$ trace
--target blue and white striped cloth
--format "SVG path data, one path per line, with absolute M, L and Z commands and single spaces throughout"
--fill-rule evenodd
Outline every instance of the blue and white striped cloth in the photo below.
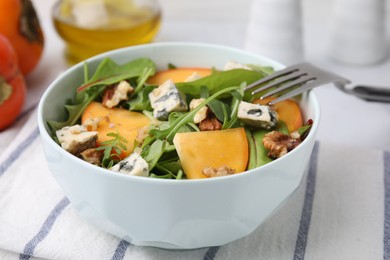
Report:
M 36 120 L 36 111 L 34 110 L 21 117 L 14 127 L 0 134 L 0 259 L 170 259 L 203 259 L 207 260 L 238 259 L 390 259 L 390 152 L 357 148 L 353 149 L 320 143 L 316 144 L 308 169 L 301 185 L 281 209 L 264 224 L 248 236 L 223 246 L 189 250 L 169 250 L 134 246 L 125 241 L 97 229 L 93 227 L 80 218 L 54 180 L 47 167 L 40 141 Z

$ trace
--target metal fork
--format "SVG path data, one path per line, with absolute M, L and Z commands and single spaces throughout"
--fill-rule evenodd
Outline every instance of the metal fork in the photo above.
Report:
M 245 89 L 245 91 L 252 89 L 252 95 L 265 91 L 267 91 L 259 98 L 264 99 L 273 95 L 282 94 L 268 103 L 271 105 L 286 99 L 300 94 L 319 86 L 330 83 L 334 83 L 339 88 L 345 89 L 345 85 L 350 83 L 349 80 L 331 72 L 323 70 L 309 63 L 303 63 L 291 66 L 265 77 L 249 85 Z

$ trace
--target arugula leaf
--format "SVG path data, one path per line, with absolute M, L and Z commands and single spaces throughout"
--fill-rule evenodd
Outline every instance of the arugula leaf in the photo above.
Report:
M 139 77 L 138 81 L 139 85 L 137 89 L 141 93 L 141 85 L 143 85 L 147 78 L 155 73 L 156 69 L 154 62 L 152 60 L 145 58 L 136 59 L 122 65 L 118 65 L 110 59 L 106 57 L 99 65 L 93 76 L 88 79 L 88 64 L 84 63 L 84 83 L 78 88 L 74 103 L 73 105 L 64 105 L 67 112 L 67 118 L 64 122 L 48 121 L 48 125 L 52 130 L 52 136 L 54 132 L 66 126 L 73 125 L 78 121 L 86 107 L 102 93 L 105 86 L 116 83 L 122 80 L 137 77 Z M 133 102 L 139 106 L 141 101 L 145 101 L 144 92 L 141 95 L 141 100 L 135 99 Z
M 264 73 L 260 73 L 256 71 L 247 70 L 243 69 L 233 69 L 235 70 L 222 71 L 216 72 L 210 75 L 194 81 L 177 83 L 176 82 L 176 86 L 181 93 L 188 94 L 194 97 L 199 97 L 200 90 L 202 86 L 207 86 L 211 95 L 219 91 L 228 87 L 234 86 L 238 86 L 245 81 L 248 86 L 251 83 L 264 77 Z
M 149 77 L 153 75 L 155 73 L 155 69 L 154 69 L 150 67 L 145 67 L 141 75 L 140 74 L 137 81 L 137 85 L 134 91 L 134 94 L 136 94 L 140 92 L 143 88 L 145 83 Z
M 118 82 L 122 80 L 128 79 L 141 76 L 145 73 L 145 69 L 150 69 L 149 75 L 153 75 L 156 71 L 156 67 L 153 61 L 147 58 L 142 58 L 136 59 L 122 65 L 117 64 L 109 58 L 105 58 L 99 65 L 94 74 L 89 80 L 80 86 L 77 90 L 77 92 L 80 92 L 91 87 L 98 85 L 110 85 Z
M 101 151 L 103 151 L 102 166 L 102 167 L 107 168 L 111 168 L 113 165 L 121 160 L 120 155 L 122 151 L 126 151 L 127 149 L 126 143 L 128 143 L 128 141 L 122 136 L 121 136 L 119 132 L 113 133 L 115 132 L 111 132 L 106 135 L 114 138 L 111 139 L 103 142 L 101 144 L 96 150 Z
M 156 87 L 152 85 L 147 85 L 130 99 L 127 103 L 129 106 L 129 110 L 137 111 L 146 110 L 151 110 L 151 107 L 149 97 L 149 93 Z
M 211 101 L 224 94 L 231 93 L 241 87 L 237 86 L 235 87 L 228 87 L 224 89 L 220 90 L 208 98 L 188 113 L 184 113 L 179 116 L 171 123 L 170 123 L 168 128 L 161 130 L 163 129 L 151 129 L 150 132 L 151 135 L 158 139 L 166 139 L 170 142 L 172 141 L 175 134 L 179 131 L 181 127 L 188 123 L 193 121 L 193 118 L 198 111 L 204 106 L 208 104 Z
M 64 106 L 67 112 L 67 120 L 63 121 L 64 122 L 55 121 L 51 120 L 47 122 L 49 126 L 53 132 L 52 134 L 53 136 L 54 132 L 66 126 L 68 126 L 75 125 L 77 121 L 78 121 L 86 107 L 105 89 L 101 87 L 91 94 L 86 94 L 81 96 L 81 101 L 79 101 L 79 103 L 71 105 L 66 105 Z
M 232 95 L 231 108 L 231 112 L 229 118 L 226 119 L 223 124 L 222 129 L 227 129 L 232 128 L 235 123 L 237 122 L 238 118 L 237 116 L 238 112 L 239 105 L 243 98 L 244 93 L 244 89 L 246 85 L 244 81 L 236 91 L 232 91 Z

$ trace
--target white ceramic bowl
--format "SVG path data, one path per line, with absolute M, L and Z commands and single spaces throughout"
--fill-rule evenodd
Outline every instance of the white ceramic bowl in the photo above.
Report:
M 222 245 L 248 235 L 267 219 L 299 185 L 314 145 L 320 115 L 318 102 L 313 93 L 304 96 L 299 100 L 306 119 L 312 118 L 314 123 L 309 135 L 298 147 L 283 157 L 259 168 L 231 176 L 208 179 L 190 180 L 168 180 L 122 175 L 90 164 L 68 153 L 53 141 L 48 133 L 47 120 L 58 120 L 63 112 L 66 100 L 73 97 L 76 87 L 83 81 L 83 64 L 77 64 L 58 77 L 48 88 L 40 101 L 38 113 L 39 127 L 48 164 L 54 177 L 80 215 L 99 228 L 126 240 L 135 245 L 142 245 L 166 248 L 177 248 L 186 249 Z M 238 62 L 273 66 L 276 69 L 281 69 L 282 65 L 272 60 L 233 48 L 213 45 L 192 43 L 157 43 L 115 50 L 92 58 L 87 61 L 94 67 L 105 57 L 110 57 L 118 63 L 124 63 L 137 57 L 148 57 L 155 61 L 159 69 L 166 68 L 168 63 L 188 67 L 211 67 L 222 68 L 226 62 L 233 60 Z

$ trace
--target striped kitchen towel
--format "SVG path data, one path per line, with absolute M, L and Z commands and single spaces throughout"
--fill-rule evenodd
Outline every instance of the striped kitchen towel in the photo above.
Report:
M 233 259 L 390 259 L 390 153 L 376 150 L 342 147 L 317 142 L 304 178 L 299 188 L 271 218 L 248 236 L 223 246 L 188 250 L 168 250 L 156 248 L 134 246 L 125 241 L 97 229 L 80 218 L 52 177 L 47 167 L 40 141 L 36 120 L 36 111 L 29 112 L 29 117 L 13 136 L 0 155 L 0 259 L 168 259 L 204 259 L 208 260 Z M 7 132 L 1 132 L 0 138 L 3 142 Z

